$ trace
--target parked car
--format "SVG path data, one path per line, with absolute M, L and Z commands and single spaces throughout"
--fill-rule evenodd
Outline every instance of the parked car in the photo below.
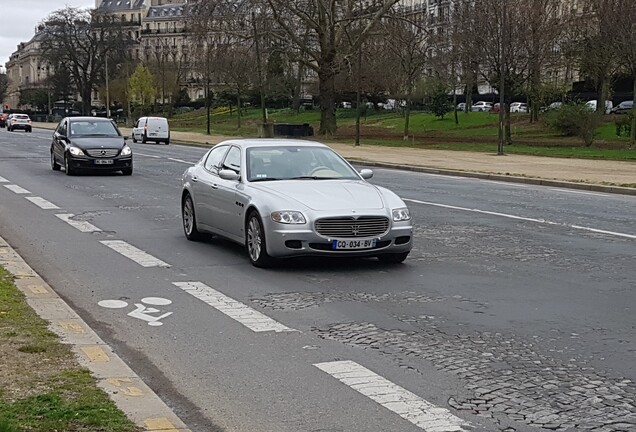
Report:
M 526 103 L 516 102 L 514 102 L 510 104 L 510 112 L 513 113 L 527 113 L 528 111 L 528 107 Z
M 0 113 L 0 128 L 5 128 L 6 126 L 6 120 L 8 116 L 8 114 L 6 113 Z
M 499 113 L 500 109 L 500 103 L 495 103 L 492 107 L 490 111 L 492 113 Z
M 597 107 L 597 100 L 591 100 L 587 102 L 586 102 L 585 106 L 591 111 L 596 111 Z M 605 103 L 605 114 L 609 114 L 611 111 L 613 107 L 613 105 L 612 101 L 606 100 Z
M 541 111 L 544 112 L 560 109 L 563 105 L 563 103 L 559 101 L 555 102 L 553 102 L 548 105 L 549 106 L 543 107 L 542 106 Z
M 471 106 L 471 111 L 476 112 L 488 112 L 492 110 L 493 106 L 492 102 L 479 101 Z
M 164 142 L 167 146 L 170 142 L 170 131 L 168 121 L 165 117 L 141 117 L 135 124 L 133 128 L 132 137 L 133 142 L 141 141 L 143 143 L 147 143 L 149 140 L 157 143 Z
M 633 100 L 629 100 L 619 103 L 616 107 L 612 108 L 611 113 L 616 114 L 625 114 L 634 109 L 634 104 Z
M 28 133 L 32 132 L 32 121 L 27 114 L 11 114 L 6 121 L 6 126 L 8 131 L 11 132 L 19 129 L 23 130 Z
M 466 103 L 460 103 L 456 105 L 456 110 L 461 111 L 465 111 L 466 109 Z
M 59 171 L 63 165 L 68 176 L 82 170 L 120 171 L 125 175 L 131 175 L 133 171 L 133 156 L 132 149 L 126 144 L 126 139 L 121 133 L 113 120 L 107 118 L 93 117 L 68 117 L 61 120 L 54 133 L 50 150 L 51 168 L 55 171 Z
M 273 258 L 306 255 L 346 257 L 355 256 L 370 256 L 389 263 L 402 263 L 407 257 L 413 244 L 413 231 L 410 213 L 404 201 L 388 189 L 366 182 L 374 173 L 370 170 L 356 171 L 346 160 L 324 144 L 298 140 L 266 139 L 241 139 L 221 142 L 206 153 L 196 165 L 187 169 L 183 175 L 181 201 L 183 228 L 187 240 L 200 240 L 207 234 L 219 235 L 245 246 L 251 263 L 259 268 L 271 265 Z

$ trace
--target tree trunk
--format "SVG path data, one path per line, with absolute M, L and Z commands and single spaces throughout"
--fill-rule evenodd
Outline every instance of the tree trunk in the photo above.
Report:
M 632 118 L 631 133 L 630 146 L 632 147 L 636 145 L 636 72 L 633 76 L 633 96 L 634 106 L 632 110 Z
M 241 128 L 241 94 L 239 90 L 237 90 L 237 118 L 238 116 L 237 124 L 239 131 Z
M 89 86 L 85 86 L 82 90 L 82 114 L 86 116 L 90 115 L 91 108 L 92 90 Z
M 407 98 L 406 102 L 405 113 L 404 134 L 403 138 L 405 142 L 406 141 L 408 140 L 410 131 L 410 123 L 411 103 L 411 99 L 410 94 Z
M 507 145 L 511 145 L 513 142 L 512 143 L 511 130 L 511 123 L 510 104 L 511 99 L 505 102 L 505 141 Z
M 320 97 L 320 108 L 321 114 L 319 134 L 327 136 L 331 136 L 335 134 L 337 129 L 336 120 L 336 111 L 335 106 L 336 102 L 335 85 L 335 74 L 329 69 L 323 69 L 318 73 Z
M 603 77 L 600 82 L 597 103 L 596 112 L 600 114 L 605 114 L 606 109 L 605 102 L 608 98 L 609 90 L 609 85 L 607 77 Z

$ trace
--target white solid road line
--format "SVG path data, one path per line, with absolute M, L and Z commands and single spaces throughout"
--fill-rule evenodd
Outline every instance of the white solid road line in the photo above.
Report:
M 75 214 L 55 214 L 55 216 L 82 232 L 88 233 L 95 232 L 101 232 L 102 230 L 88 222 L 79 220 L 74 220 Z
M 147 154 L 136 152 L 135 151 L 134 155 L 143 156 L 153 158 L 159 159 L 162 157 L 160 156 Z
M 470 427 L 469 423 L 453 415 L 449 410 L 436 406 L 411 392 L 391 382 L 368 369 L 352 361 L 336 361 L 315 364 L 313 365 L 327 373 L 358 392 L 366 396 L 427 432 L 456 432 L 470 430 L 463 427 Z
M 12 191 L 17 194 L 30 194 L 31 192 L 17 185 L 4 185 L 4 187 Z
M 169 160 L 181 163 L 191 165 L 193 165 L 197 162 L 193 162 L 185 161 L 180 159 L 172 158 L 168 158 Z
M 0 176 L 0 183 L 4 183 L 8 182 L 8 180 Z
M 289 328 L 259 312 L 223 294 L 200 282 L 174 282 L 173 284 L 188 293 L 211 306 L 255 332 L 291 332 L 296 330 Z
M 51 210 L 58 209 L 60 208 L 56 205 L 40 197 L 25 197 L 25 198 L 44 210 Z
M 99 242 L 137 263 L 143 267 L 171 267 L 170 265 L 159 259 L 133 246 L 126 242 L 119 240 L 100 241 Z
M 604 230 L 588 227 L 555 222 L 539 219 L 525 217 L 502 213 L 461 207 L 412 199 L 403 198 L 403 200 L 407 202 L 457 210 L 497 216 L 513 219 L 549 225 L 558 226 L 574 229 L 610 235 L 625 238 L 636 239 L 636 235 L 631 234 Z
M 176 162 L 190 165 L 194 165 L 196 162 L 187 161 L 179 159 L 169 157 L 153 155 L 149 154 L 135 152 L 135 155 L 143 156 L 158 159 L 164 158 L 168 160 Z

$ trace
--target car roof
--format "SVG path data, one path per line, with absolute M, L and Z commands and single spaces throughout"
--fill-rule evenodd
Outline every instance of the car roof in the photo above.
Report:
M 233 139 L 222 141 L 217 145 L 234 145 L 245 148 L 281 146 L 296 147 L 314 147 L 318 146 L 323 147 L 329 147 L 324 144 L 319 142 L 295 139 L 275 138 L 254 138 L 250 139 Z
M 113 121 L 109 118 L 100 117 L 84 116 L 78 116 L 74 117 L 67 117 L 63 120 L 68 120 L 72 122 L 77 121 L 96 121 L 111 122 Z

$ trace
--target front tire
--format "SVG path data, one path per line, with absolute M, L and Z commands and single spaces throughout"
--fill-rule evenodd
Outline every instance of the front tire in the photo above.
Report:
M 182 219 L 183 223 L 184 233 L 187 239 L 191 241 L 198 241 L 203 239 L 204 235 L 197 229 L 196 224 L 196 217 L 195 210 L 192 198 L 188 193 L 182 201 Z
M 55 158 L 54 152 L 51 152 L 51 167 L 53 171 L 60 171 L 61 167 L 57 162 Z
M 246 244 L 249 260 L 255 267 L 264 268 L 270 267 L 274 261 L 267 253 L 265 233 L 261 219 L 259 215 L 255 210 L 249 215 L 246 230 Z
M 65 163 L 65 171 L 66 175 L 71 176 L 75 175 L 75 170 L 70 167 L 70 162 L 68 156 L 69 155 L 65 155 L 64 161 Z
M 407 257 L 409 254 L 409 252 L 404 252 L 402 253 L 396 253 L 379 255 L 378 258 L 380 262 L 390 264 L 399 264 L 405 261 Z

